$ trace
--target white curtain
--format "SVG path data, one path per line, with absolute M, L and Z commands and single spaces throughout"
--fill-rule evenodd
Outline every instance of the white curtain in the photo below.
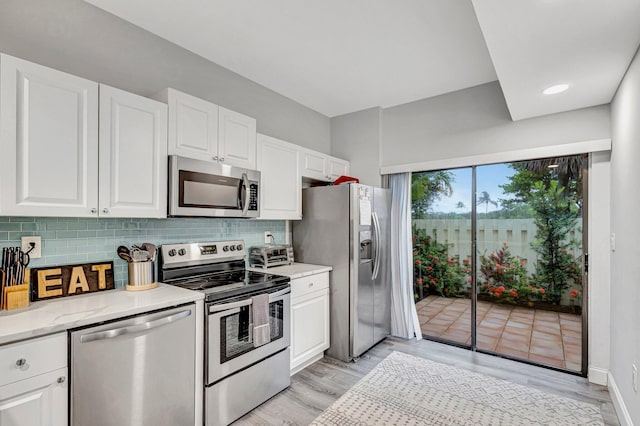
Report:
M 422 335 L 415 305 L 413 290 L 412 247 L 411 206 L 411 173 L 391 174 L 389 182 L 391 190 L 391 267 L 392 279 L 391 302 L 391 334 L 400 337 L 421 339 Z

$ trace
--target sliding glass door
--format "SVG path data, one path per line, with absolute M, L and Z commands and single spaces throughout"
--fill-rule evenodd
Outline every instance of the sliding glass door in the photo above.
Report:
M 473 349 L 568 371 L 585 373 L 586 359 L 583 352 L 586 326 L 582 314 L 584 299 L 583 249 L 586 238 L 583 217 L 585 212 L 586 156 L 573 156 L 414 174 L 413 203 L 415 289 L 418 313 L 425 337 L 467 346 Z M 435 188 L 437 192 L 420 192 L 420 185 L 437 182 L 438 177 L 450 185 L 424 187 Z M 432 271 L 438 266 L 438 286 L 432 286 L 426 273 Z M 439 258 L 437 264 L 432 263 L 434 254 Z
M 472 246 L 471 217 L 472 195 L 472 168 L 464 168 L 449 170 L 414 174 L 412 181 L 412 199 L 415 293 L 416 305 L 423 334 L 433 339 L 446 341 L 465 346 L 471 346 L 472 319 L 471 262 Z

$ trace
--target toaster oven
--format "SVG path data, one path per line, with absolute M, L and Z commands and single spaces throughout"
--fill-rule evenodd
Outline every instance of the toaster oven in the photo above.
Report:
M 251 267 L 260 267 L 264 269 L 275 266 L 288 265 L 294 263 L 294 257 L 292 245 L 281 245 L 271 244 L 273 245 L 255 246 L 250 248 L 249 257 L 249 262 Z

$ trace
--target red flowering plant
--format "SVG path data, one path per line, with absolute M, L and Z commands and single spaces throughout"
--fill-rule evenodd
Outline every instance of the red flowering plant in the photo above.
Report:
M 451 245 L 437 242 L 436 238 L 427 235 L 425 230 L 414 227 L 413 232 L 413 248 L 414 276 L 416 299 L 429 294 L 438 294 L 445 297 L 456 297 L 461 296 L 465 286 L 464 279 L 465 270 L 468 266 L 462 267 L 457 257 L 450 256 L 448 252 Z
M 479 269 L 480 275 L 478 283 L 480 293 L 489 294 L 498 301 L 508 303 L 516 303 L 517 300 L 526 300 L 534 294 L 537 298 L 544 293 L 544 289 L 539 289 L 530 285 L 526 269 L 526 261 L 519 256 L 515 256 L 510 252 L 508 244 L 504 242 L 501 248 L 487 255 L 480 256 L 480 265 Z

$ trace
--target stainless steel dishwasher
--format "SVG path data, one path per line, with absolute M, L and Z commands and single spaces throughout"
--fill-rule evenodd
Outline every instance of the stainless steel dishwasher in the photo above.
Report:
M 99 425 L 193 425 L 195 421 L 195 304 L 185 306 L 70 332 L 71 352 L 71 426 Z

